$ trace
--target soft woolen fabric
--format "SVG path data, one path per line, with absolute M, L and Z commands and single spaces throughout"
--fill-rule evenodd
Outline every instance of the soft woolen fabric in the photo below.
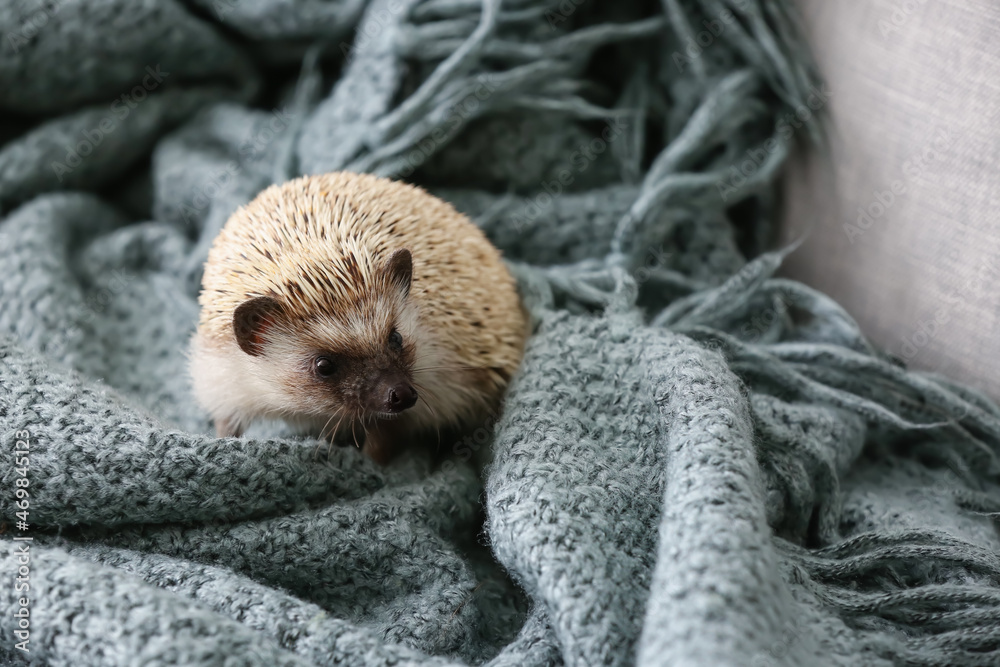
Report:
M 817 139 L 828 92 L 815 78 L 786 3 L 747 0 L 646 3 L 254 0 L 69 0 L 0 7 L 0 113 L 0 212 L 0 661 L 44 665 L 752 665 L 980 665 L 1000 662 L 1000 561 L 995 527 L 1000 407 L 947 378 L 912 372 L 872 346 L 833 299 L 775 273 L 793 246 L 774 251 L 775 181 L 795 137 Z M 386 467 L 276 424 L 257 424 L 242 438 L 217 439 L 191 394 L 185 366 L 202 267 L 211 242 L 231 212 L 272 182 L 339 169 L 373 172 L 418 183 L 467 213 L 503 251 L 533 319 L 533 332 L 501 412 L 442 445 L 443 461 L 410 452 Z M 27 653 L 16 647 L 22 608 L 30 611 Z M 30 592 L 15 590 L 27 543 Z M 17 505 L 16 488 L 29 490 L 27 517 Z M 28 464 L 16 452 L 27 434 Z

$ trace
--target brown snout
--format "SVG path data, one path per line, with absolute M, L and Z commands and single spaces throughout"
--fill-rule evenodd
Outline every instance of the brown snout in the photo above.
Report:
M 400 412 L 413 406 L 417 400 L 417 394 L 415 389 L 410 384 L 403 382 L 392 387 L 388 390 L 387 403 L 387 411 L 394 412 Z
M 398 414 L 414 406 L 418 398 L 417 392 L 408 379 L 399 374 L 394 373 L 383 376 L 373 383 L 373 388 L 368 394 L 367 406 L 370 411 L 375 412 Z

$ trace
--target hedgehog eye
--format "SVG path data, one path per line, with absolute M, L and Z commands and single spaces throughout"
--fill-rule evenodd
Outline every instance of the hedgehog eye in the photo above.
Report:
M 402 349 L 403 339 L 400 333 L 395 329 L 393 329 L 389 337 L 389 346 L 398 351 Z
M 320 356 L 315 359 L 313 366 L 315 373 L 321 377 L 328 377 L 332 375 L 336 368 L 334 362 L 327 357 Z

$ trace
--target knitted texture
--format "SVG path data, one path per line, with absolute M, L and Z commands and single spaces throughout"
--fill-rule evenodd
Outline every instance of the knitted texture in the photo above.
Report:
M 851 318 L 829 297 L 774 274 L 791 248 L 774 251 L 775 181 L 795 136 L 817 140 L 827 92 L 816 80 L 787 3 L 773 0 L 678 0 L 603 3 L 562 0 L 28 0 L 0 6 L 0 527 L 0 664 L 70 665 L 721 665 L 1000 665 L 1000 544 L 992 520 L 1000 510 L 1000 407 L 946 378 L 913 372 L 870 345 Z M 410 451 L 387 467 L 276 424 L 258 424 L 240 439 L 218 439 L 192 397 L 185 368 L 202 268 L 209 246 L 230 213 L 272 182 L 339 169 L 372 172 L 420 184 L 468 214 L 505 254 L 535 327 L 501 413 L 442 446 L 443 462 Z

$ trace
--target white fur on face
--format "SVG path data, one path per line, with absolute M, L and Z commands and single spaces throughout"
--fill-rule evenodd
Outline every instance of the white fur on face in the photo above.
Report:
M 382 298 L 360 311 L 317 319 L 305 333 L 278 324 L 267 334 L 264 354 L 257 356 L 246 354 L 233 340 L 225 343 L 211 342 L 196 334 L 191 343 L 190 372 L 197 402 L 217 420 L 224 421 L 241 431 L 257 419 L 279 419 L 308 424 L 323 424 L 343 418 L 347 421 L 357 416 L 355 407 L 338 404 L 331 393 L 319 390 L 302 374 L 311 372 L 311 363 L 315 356 L 324 352 L 376 350 L 385 345 L 391 328 L 396 325 L 406 342 L 413 344 L 418 365 L 421 352 L 419 320 L 415 308 L 400 296 Z
M 279 419 L 326 429 L 327 434 L 339 423 L 348 429 L 352 421 L 365 419 L 354 406 L 338 404 L 330 392 L 320 390 L 303 374 L 311 372 L 311 364 L 316 355 L 324 352 L 349 353 L 360 356 L 382 350 L 393 327 L 403 336 L 404 344 L 413 347 L 413 363 L 409 374 L 418 395 L 417 403 L 401 415 L 418 430 L 434 430 L 468 420 L 489 407 L 481 389 L 476 388 L 472 369 L 465 367 L 458 353 L 442 344 L 420 316 L 418 306 L 401 293 L 392 293 L 372 298 L 362 307 L 314 319 L 304 331 L 277 324 L 267 333 L 264 354 L 257 356 L 248 355 L 234 342 L 208 344 L 197 335 L 193 338 L 190 369 L 197 401 L 216 419 L 225 421 L 242 430 L 258 419 Z

